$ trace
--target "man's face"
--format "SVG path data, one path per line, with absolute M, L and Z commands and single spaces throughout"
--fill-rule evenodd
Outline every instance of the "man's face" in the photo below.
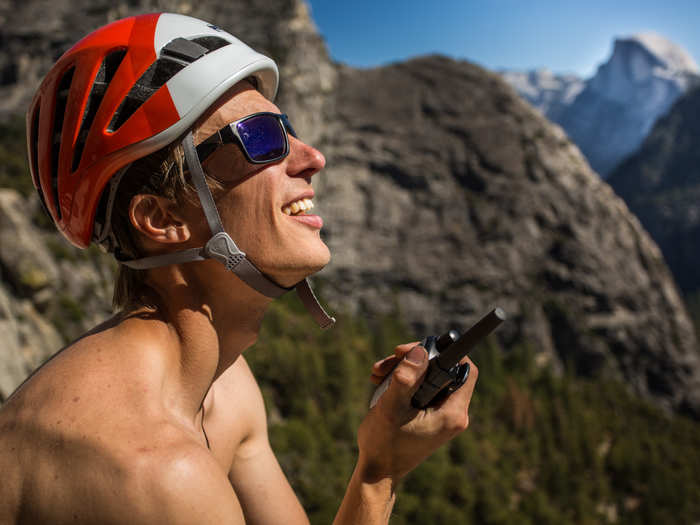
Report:
M 290 153 L 285 159 L 269 164 L 250 164 L 237 144 L 228 144 L 220 147 L 206 159 L 203 166 L 207 174 L 221 182 L 225 190 L 217 200 L 217 206 L 225 229 L 252 262 L 264 273 L 283 286 L 290 286 L 324 267 L 330 259 L 329 250 L 320 237 L 321 218 L 312 214 L 287 215 L 284 210 L 300 200 L 313 199 L 311 177 L 324 167 L 325 160 L 321 152 L 289 135 Z M 265 98 L 247 82 L 241 82 L 232 92 L 232 96 L 212 113 L 195 129 L 193 141 L 197 144 L 229 123 L 256 112 L 266 111 L 280 113 L 279 108 Z M 202 228 L 196 234 L 202 235 L 205 243 L 210 235 L 207 224 L 202 214 Z

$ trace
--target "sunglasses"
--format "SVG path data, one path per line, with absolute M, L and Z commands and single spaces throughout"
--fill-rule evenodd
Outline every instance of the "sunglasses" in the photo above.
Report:
M 204 162 L 220 145 L 235 143 L 239 144 L 248 161 L 254 164 L 261 164 L 274 162 L 285 158 L 289 153 L 289 146 L 288 133 L 296 138 L 297 136 L 286 115 L 267 112 L 259 112 L 244 117 L 225 126 L 199 144 L 196 149 L 200 162 Z

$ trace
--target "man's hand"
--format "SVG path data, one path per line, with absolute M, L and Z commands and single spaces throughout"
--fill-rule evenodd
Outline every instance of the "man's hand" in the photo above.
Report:
M 436 406 L 419 411 L 411 405 L 411 399 L 420 386 L 428 366 L 427 351 L 417 343 L 409 343 L 396 347 L 394 355 L 375 363 L 372 370 L 372 381 L 378 385 L 393 370 L 391 384 L 374 407 L 370 410 L 359 428 L 358 437 L 359 451 L 358 470 L 365 482 L 374 483 L 386 479 L 392 480 L 392 487 L 440 446 L 467 428 L 469 422 L 468 409 L 478 375 L 478 368 L 466 356 L 461 362 L 470 364 L 470 372 L 466 383 Z

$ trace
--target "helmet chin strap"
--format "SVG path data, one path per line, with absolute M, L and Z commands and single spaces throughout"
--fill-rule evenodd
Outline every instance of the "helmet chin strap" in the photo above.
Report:
M 187 164 L 212 235 L 204 247 L 184 250 L 176 252 L 127 261 L 120 261 L 121 264 L 134 269 L 147 269 L 181 263 L 211 259 L 219 260 L 227 269 L 235 274 L 250 287 L 270 298 L 276 298 L 295 288 L 300 299 L 321 328 L 328 328 L 335 323 L 335 319 L 327 314 L 316 298 L 307 280 L 304 279 L 291 288 L 281 287 L 261 272 L 246 258 L 246 254 L 238 248 L 234 241 L 225 231 L 194 146 L 192 133 L 190 131 L 182 141 Z

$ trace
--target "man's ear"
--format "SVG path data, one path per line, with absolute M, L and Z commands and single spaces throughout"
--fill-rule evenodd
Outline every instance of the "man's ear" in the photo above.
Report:
M 188 241 L 191 236 L 191 231 L 187 222 L 177 210 L 175 203 L 165 197 L 149 194 L 137 194 L 131 200 L 129 208 L 129 216 L 132 226 L 149 240 L 164 243 L 178 243 Z

